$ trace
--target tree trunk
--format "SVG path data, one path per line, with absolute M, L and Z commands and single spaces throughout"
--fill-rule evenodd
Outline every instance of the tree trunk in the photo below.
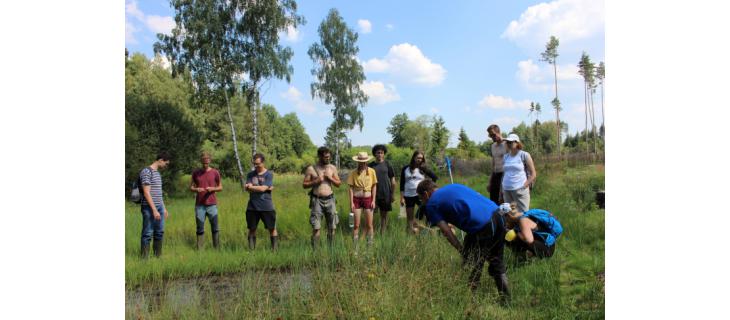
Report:
M 585 127 L 584 131 L 586 146 L 586 157 L 589 153 L 588 148 L 588 144 L 589 146 L 588 139 L 588 84 L 584 79 L 584 103 L 585 123 Z
M 245 182 L 244 178 L 244 174 L 241 163 L 238 151 L 236 134 L 233 120 L 232 116 L 231 109 L 226 87 L 224 85 L 224 94 L 226 102 L 227 108 L 227 113 L 229 122 L 231 129 L 234 153 L 239 173 L 239 178 L 242 190 L 244 189 Z
M 605 122 L 604 103 L 604 91 L 603 80 L 601 83 L 601 94 L 602 120 L 601 128 L 602 127 L 604 131 L 604 133 L 602 137 L 605 141 Z M 604 149 L 605 151 L 605 147 L 604 145 Z
M 336 157 L 335 161 L 336 167 L 339 173 L 340 167 L 340 155 L 339 151 L 340 147 L 340 133 L 338 124 L 338 113 L 339 109 L 337 106 L 335 109 L 335 139 L 336 139 L 335 143 L 336 153 L 335 157 Z
M 556 117 L 557 123 L 556 121 L 557 129 L 557 147 L 558 161 L 560 161 L 560 147 L 561 143 L 560 138 L 561 135 L 559 114 L 559 107 L 556 107 Z M 557 102 L 558 100 L 557 76 L 557 72 L 556 65 L 557 63 L 556 58 L 553 62 L 554 68 L 555 93 L 555 98 Z
M 593 91 L 591 88 L 590 93 L 590 102 L 591 118 L 592 132 L 593 146 L 594 162 L 595 160 L 595 155 L 597 155 L 597 141 L 595 121 L 595 111 L 594 106 Z
M 259 82 L 254 80 L 252 90 L 254 90 L 251 95 L 253 101 L 250 101 L 249 104 L 252 108 L 253 129 L 252 156 L 257 153 L 258 128 L 258 119 L 257 115 L 258 103 L 259 99 L 258 98 L 258 93 L 257 82 Z

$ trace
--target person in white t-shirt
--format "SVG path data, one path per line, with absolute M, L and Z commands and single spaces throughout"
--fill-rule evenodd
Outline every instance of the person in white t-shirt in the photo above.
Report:
M 508 203 L 516 202 L 519 211 L 522 212 L 529 210 L 530 198 L 530 185 L 534 182 L 537 175 L 533 161 L 529 153 L 522 150 L 523 146 L 519 139 L 518 135 L 511 133 L 505 140 L 507 144 L 507 152 L 503 158 L 504 175 L 502 181 L 502 189 L 504 201 Z
M 402 169 L 400 179 L 401 205 L 406 205 L 407 223 L 406 231 L 409 233 L 415 233 L 416 229 L 416 224 L 414 214 L 415 205 L 421 206 L 421 202 L 416 191 L 418 184 L 426 178 L 436 181 L 438 178 L 432 171 L 427 168 L 424 153 L 420 151 L 416 150 L 413 154 L 411 158 L 410 164 Z M 424 218 L 423 216 L 419 216 L 418 219 Z

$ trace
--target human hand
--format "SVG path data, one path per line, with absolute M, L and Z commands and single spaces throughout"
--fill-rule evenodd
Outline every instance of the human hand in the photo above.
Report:
M 371 202 L 371 207 L 374 208 L 375 208 L 375 199 L 373 196 L 373 200 Z
M 355 210 L 355 205 L 353 204 L 351 204 L 351 212 L 354 212 Z
M 402 206 L 406 205 L 405 204 L 405 200 L 403 196 L 402 196 L 400 200 L 401 207 Z
M 154 220 L 158 220 L 158 222 L 161 218 L 160 213 L 156 210 L 158 209 L 153 208 L 153 212 L 152 212 Z
M 215 187 L 207 187 L 206 186 L 205 191 L 210 192 L 212 192 L 214 188 Z
M 168 212 L 165 208 L 164 210 L 164 215 L 165 219 L 167 219 L 169 214 L 168 213 Z

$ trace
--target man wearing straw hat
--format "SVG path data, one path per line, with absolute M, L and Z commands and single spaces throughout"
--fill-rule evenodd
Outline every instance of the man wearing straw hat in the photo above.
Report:
M 363 213 L 366 217 L 367 231 L 367 246 L 372 245 L 374 236 L 373 219 L 373 209 L 375 206 L 375 197 L 377 190 L 378 179 L 375 170 L 369 167 L 367 163 L 374 159 L 365 152 L 357 152 L 359 153 L 351 158 L 358 163 L 358 167 L 349 173 L 347 182 L 350 187 L 349 194 L 351 209 L 354 214 L 354 219 L 353 240 L 357 246 L 359 236 L 360 217 Z

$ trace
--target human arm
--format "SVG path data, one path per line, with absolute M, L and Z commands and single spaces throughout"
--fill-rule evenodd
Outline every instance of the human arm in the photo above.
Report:
M 457 251 L 461 253 L 463 248 L 461 244 L 452 231 L 452 230 L 444 220 L 440 221 L 436 224 L 442 232 L 445 237 L 446 237 L 448 241 Z
M 535 181 L 537 174 L 532 158 L 529 154 L 526 154 L 526 162 L 527 170 L 529 171 L 527 175 L 529 177 L 525 183 L 524 186 L 526 187 L 530 185 Z
M 534 242 L 534 238 L 532 232 L 532 228 L 536 227 L 536 223 L 529 219 L 530 218 L 520 217 L 519 223 L 520 229 L 518 235 L 520 239 L 527 244 L 530 245 Z
M 355 208 L 354 203 L 354 195 L 353 188 L 351 187 L 349 188 L 348 189 L 350 204 L 351 212 L 354 212 Z
M 203 188 L 199 188 L 196 183 L 196 173 L 194 172 L 191 177 L 191 184 L 189 188 L 190 191 L 196 193 L 204 191 Z
M 371 207 L 374 208 L 375 208 L 375 203 L 377 191 L 377 185 L 378 184 L 374 183 L 371 189 Z
M 142 188 L 144 197 L 147 202 L 149 206 L 152 210 L 153 216 L 155 220 L 160 220 L 160 214 L 157 209 L 152 199 L 150 191 L 151 190 L 151 186 L 149 184 L 145 185 L 143 184 Z
M 210 192 L 217 192 L 222 191 L 222 187 L 220 175 L 217 171 L 216 173 L 215 182 L 216 182 L 216 186 L 214 187 L 207 187 L 206 186 L 205 191 Z
M 323 178 L 317 174 L 315 169 L 311 166 L 309 166 L 306 171 L 303 183 L 303 188 L 306 189 L 316 186 L 320 184 L 323 182 Z
M 341 184 L 341 180 L 339 177 L 337 170 L 334 166 L 332 166 L 333 170 L 331 171 L 333 172 L 330 176 L 326 176 L 325 174 L 325 178 L 329 180 L 335 187 L 339 187 Z
M 439 179 L 438 178 L 430 169 L 423 167 L 422 166 L 421 171 L 433 181 L 435 182 Z
M 404 166 L 401 172 L 400 181 L 400 189 L 399 187 L 401 197 L 399 198 L 401 198 L 400 203 L 401 201 L 401 206 L 404 205 L 405 205 L 405 200 L 403 194 L 404 194 L 405 186 L 405 174 L 408 167 L 409 166 Z

